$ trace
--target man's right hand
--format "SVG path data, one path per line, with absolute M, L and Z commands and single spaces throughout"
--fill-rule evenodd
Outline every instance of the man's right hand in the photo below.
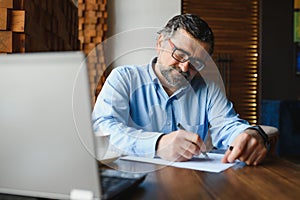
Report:
M 186 130 L 178 130 L 162 136 L 157 142 L 158 142 L 157 149 L 157 155 L 163 159 L 171 161 L 185 161 L 190 159 L 195 155 L 199 155 L 201 150 L 202 151 L 206 151 L 206 148 L 204 143 L 201 139 L 199 135 L 195 133 L 184 131 Z

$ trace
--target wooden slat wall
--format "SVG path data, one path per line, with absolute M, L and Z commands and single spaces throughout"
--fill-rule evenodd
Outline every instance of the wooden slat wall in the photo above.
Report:
M 259 55 L 259 37 L 259 0 L 244 0 L 240 1 L 234 0 L 182 0 L 182 13 L 192 13 L 199 16 L 209 23 L 215 35 L 215 49 L 213 57 L 216 62 L 219 54 L 229 54 L 232 59 L 229 72 L 230 73 L 229 88 L 226 89 L 228 97 L 234 104 L 236 110 L 240 115 L 243 118 L 247 120 L 252 124 L 258 123 L 258 119 L 259 81 L 258 73 L 259 61 L 258 63 Z
M 105 33 L 107 30 L 107 24 L 106 20 L 108 15 L 107 10 L 107 0 L 78 0 L 78 10 L 79 22 L 78 27 L 79 33 L 79 37 L 81 49 L 87 56 L 87 61 L 89 73 L 89 78 L 91 89 L 91 93 L 92 105 L 94 104 L 95 92 L 99 79 L 106 67 L 104 61 L 104 57 L 103 52 L 99 46 L 97 47 L 101 42 L 105 40 Z M 98 51 L 93 51 L 96 46 Z

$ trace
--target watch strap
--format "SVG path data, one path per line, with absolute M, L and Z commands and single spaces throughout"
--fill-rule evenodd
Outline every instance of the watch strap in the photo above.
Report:
M 262 128 L 258 125 L 255 126 L 253 126 L 246 129 L 251 129 L 256 130 L 263 139 L 264 143 L 266 146 L 267 147 L 269 143 L 269 138 L 268 136 Z

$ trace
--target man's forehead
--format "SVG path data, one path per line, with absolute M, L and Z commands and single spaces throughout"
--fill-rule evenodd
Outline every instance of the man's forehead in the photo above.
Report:
M 196 39 L 183 29 L 179 29 L 179 30 L 175 32 L 171 39 L 173 43 L 174 43 L 176 47 L 184 50 L 192 55 L 197 55 L 199 56 L 205 54 L 205 52 L 209 50 L 209 44 L 207 44 Z

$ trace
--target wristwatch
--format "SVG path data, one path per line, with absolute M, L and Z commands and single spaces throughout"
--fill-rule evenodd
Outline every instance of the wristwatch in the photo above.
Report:
M 263 139 L 264 143 L 267 148 L 269 148 L 270 144 L 269 143 L 269 138 L 268 136 L 262 128 L 258 125 L 255 126 L 253 126 L 246 129 L 251 129 L 256 130 Z

